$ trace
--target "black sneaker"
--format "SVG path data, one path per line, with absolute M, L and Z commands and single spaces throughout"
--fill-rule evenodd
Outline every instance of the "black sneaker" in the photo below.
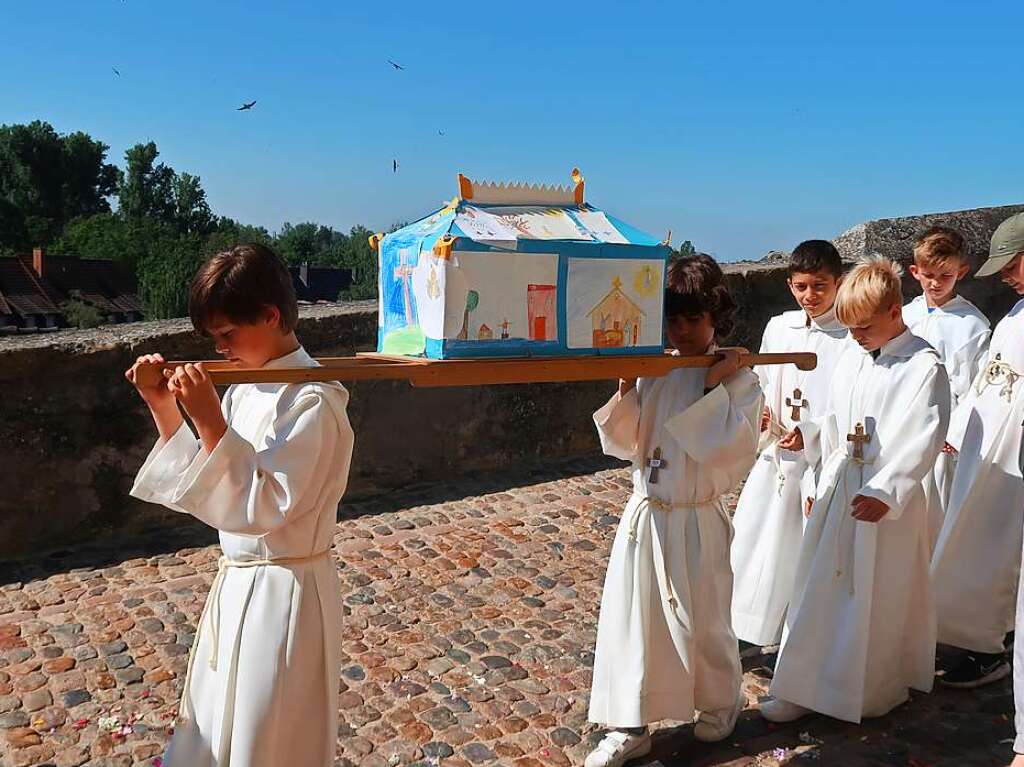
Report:
M 741 659 L 746 659 L 760 656 L 762 653 L 762 649 L 760 646 L 747 642 L 744 640 L 738 640 L 739 648 L 739 654 Z
M 990 654 L 967 652 L 956 665 L 939 678 L 940 683 L 949 687 L 968 689 L 976 688 L 999 680 L 1011 674 L 1011 667 L 1003 654 Z

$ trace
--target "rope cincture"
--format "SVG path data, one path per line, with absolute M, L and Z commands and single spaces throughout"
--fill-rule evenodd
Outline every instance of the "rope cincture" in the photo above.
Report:
M 846 526 L 848 517 L 852 520 L 852 515 L 848 513 L 851 505 L 851 500 L 848 487 L 847 470 L 849 464 L 844 464 L 842 471 L 842 481 L 844 504 L 844 510 L 840 517 L 839 528 L 836 533 L 836 552 L 835 559 L 837 566 L 834 579 L 839 580 L 843 575 L 846 569 L 842 563 L 842 534 Z M 848 462 L 860 466 L 860 481 L 862 487 L 864 482 L 863 475 L 864 467 L 875 463 L 875 459 L 858 458 L 852 455 L 847 455 Z M 852 596 L 855 592 L 855 580 L 853 573 L 855 558 L 851 552 L 847 566 L 850 572 L 849 594 Z M 830 506 L 835 493 L 834 486 L 825 506 L 826 510 Z
M 997 353 L 988 363 L 975 380 L 975 393 L 980 396 L 989 386 L 1003 384 L 999 395 L 1008 401 L 1012 402 L 1013 391 L 1016 381 L 1021 378 L 1021 374 L 1017 373 L 1010 365 L 1001 359 L 1001 354 Z
M 676 510 L 693 510 L 714 504 L 721 496 L 717 494 L 703 500 L 688 502 L 668 502 L 652 496 L 644 496 L 638 504 L 631 518 L 629 532 L 629 541 L 631 545 L 636 545 L 639 522 L 642 512 L 646 509 L 652 508 L 667 514 Z M 671 539 L 668 535 L 662 546 L 663 559 L 662 563 L 663 571 L 664 589 L 668 596 L 668 603 L 675 615 L 678 604 L 678 599 L 669 572 L 670 549 Z
M 193 717 L 194 713 L 190 704 L 190 686 L 194 663 L 204 624 L 209 616 L 212 646 L 209 666 L 211 670 L 216 671 L 218 666 L 219 650 L 220 596 L 227 569 L 274 566 L 285 566 L 313 562 L 327 557 L 332 549 L 328 548 L 308 556 L 245 560 L 233 560 L 226 556 L 221 556 L 218 561 L 218 569 L 199 620 L 188 658 L 181 702 L 177 719 L 179 723 L 187 721 Z

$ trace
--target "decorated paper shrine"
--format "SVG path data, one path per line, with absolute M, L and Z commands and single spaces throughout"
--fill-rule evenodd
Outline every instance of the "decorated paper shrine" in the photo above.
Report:
M 379 352 L 436 359 L 660 353 L 663 349 L 662 322 L 665 271 L 670 249 L 665 243 L 584 202 L 584 179 L 574 170 L 572 184 L 566 187 L 481 183 L 459 175 L 459 195 L 441 210 L 385 236 L 372 238 L 379 251 Z

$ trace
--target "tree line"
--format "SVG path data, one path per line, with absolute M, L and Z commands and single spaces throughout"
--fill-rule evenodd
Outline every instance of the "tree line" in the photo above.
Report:
M 123 168 L 106 161 L 109 146 L 80 131 L 61 135 L 47 122 L 35 121 L 28 124 L 0 125 L 0 255 L 13 255 L 41 245 L 51 253 L 121 262 L 134 276 L 147 318 L 181 317 L 187 313 L 187 287 L 193 274 L 207 257 L 241 242 L 258 242 L 272 246 L 288 263 L 353 268 L 355 281 L 338 299 L 374 298 L 377 294 L 377 258 L 368 241 L 371 230 L 355 225 L 347 234 L 316 222 L 284 223 L 276 233 L 213 213 L 198 175 L 177 171 L 160 161 L 155 142 L 139 143 L 125 151 Z M 675 255 L 693 254 L 694 247 L 687 240 Z M 76 307 L 86 314 L 89 307 Z
M 377 261 L 368 241 L 371 231 L 360 225 L 345 233 L 315 222 L 286 223 L 275 233 L 212 212 L 199 176 L 177 171 L 159 160 L 159 150 L 154 142 L 138 143 L 125 151 L 123 168 L 107 161 L 109 146 L 80 131 L 61 135 L 47 122 L 35 121 L 28 124 L 0 125 L 0 255 L 22 254 L 39 245 L 54 254 L 118 261 L 134 275 L 147 318 L 179 317 L 187 314 L 187 287 L 193 273 L 209 255 L 242 242 L 257 242 L 270 245 L 289 263 L 353 268 L 356 281 L 339 299 L 371 298 L 377 295 Z

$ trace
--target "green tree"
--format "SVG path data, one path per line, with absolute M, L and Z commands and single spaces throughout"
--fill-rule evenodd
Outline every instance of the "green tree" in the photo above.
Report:
M 207 201 L 205 193 L 201 185 L 199 177 L 186 173 L 175 176 L 173 185 L 174 215 L 174 222 L 180 231 L 190 233 L 204 235 L 213 231 L 215 224 L 215 220 Z
M 126 168 L 120 176 L 118 188 L 119 213 L 131 222 L 145 218 L 149 218 L 164 224 L 176 224 L 177 205 L 175 197 L 176 174 L 169 166 L 156 162 L 159 152 L 154 141 L 143 144 L 136 144 L 125 152 Z
M 286 222 L 278 233 L 276 239 L 277 250 L 286 263 L 293 264 L 307 263 L 322 266 L 339 266 L 343 264 L 349 245 L 347 236 L 330 227 L 312 222 L 306 222 L 295 225 Z
M 52 250 L 57 253 L 91 259 L 113 260 L 122 263 L 134 273 L 136 269 L 140 246 L 136 239 L 132 225 L 117 214 L 108 212 L 75 219 L 68 224 L 60 238 L 53 246 Z
M 108 146 L 81 132 L 60 136 L 49 123 L 35 121 L 26 125 L 0 125 L 0 199 L 4 204 L 0 213 L 0 245 L 21 249 L 36 245 L 50 245 L 71 219 L 111 210 L 108 197 L 114 192 L 117 169 L 105 161 Z
M 64 160 L 63 198 L 64 212 L 63 220 L 67 222 L 75 218 L 110 212 L 111 208 L 109 200 L 116 192 L 118 180 L 118 168 L 106 162 L 107 145 L 94 140 L 87 133 L 75 132 L 62 137 Z
M 192 279 L 204 260 L 202 238 L 194 234 L 181 234 L 172 227 L 150 222 L 138 266 L 138 289 L 146 317 L 151 319 L 181 317 L 187 315 L 188 303 L 188 290 Z
M 67 301 L 63 302 L 61 306 L 63 312 L 70 325 L 79 328 L 92 328 L 104 324 L 105 316 L 93 305 L 83 300 L 80 291 L 74 290 L 70 292 L 71 298 Z
M 470 290 L 467 294 L 467 298 L 464 313 L 464 320 L 463 325 L 457 337 L 460 340 L 468 340 L 469 320 L 470 313 L 478 307 L 479 303 L 479 296 L 478 292 L 474 290 Z
M 697 252 L 691 241 L 687 240 L 680 244 L 679 248 L 675 251 L 674 256 L 677 257 L 689 257 L 697 254 Z
M 339 265 L 353 270 L 353 283 L 349 289 L 341 293 L 340 300 L 356 300 L 376 298 L 378 294 L 378 253 L 369 243 L 369 239 L 373 232 L 362 226 L 357 225 L 351 229 L 347 239 L 346 248 Z
M 275 248 L 274 238 L 265 228 L 242 224 L 228 217 L 219 217 L 213 224 L 213 229 L 206 238 L 203 247 L 203 253 L 207 256 L 229 249 L 239 244 L 256 243 Z

